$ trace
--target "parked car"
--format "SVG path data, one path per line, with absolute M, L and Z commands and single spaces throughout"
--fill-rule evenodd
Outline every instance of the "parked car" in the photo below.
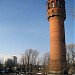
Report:
M 43 73 L 36 73 L 36 75 L 43 75 Z
M 5 72 L 4 68 L 3 70 L 2 68 L 0 71 L 0 74 L 4 74 Z

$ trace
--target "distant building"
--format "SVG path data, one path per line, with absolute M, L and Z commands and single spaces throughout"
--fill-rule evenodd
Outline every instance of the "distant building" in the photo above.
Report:
M 15 56 L 13 56 L 14 66 L 18 65 L 17 64 L 17 57 Z

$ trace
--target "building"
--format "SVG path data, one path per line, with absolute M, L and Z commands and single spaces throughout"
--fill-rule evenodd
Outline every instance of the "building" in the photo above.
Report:
M 66 58 L 66 54 L 65 39 L 65 35 L 64 22 L 66 18 L 65 5 L 65 0 L 48 0 L 47 3 L 47 12 L 48 20 L 50 24 L 50 73 L 64 74 L 63 73 L 65 69 L 67 72 L 67 65 Z

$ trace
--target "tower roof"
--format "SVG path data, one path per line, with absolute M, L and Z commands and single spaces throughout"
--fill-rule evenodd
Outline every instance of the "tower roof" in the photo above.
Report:
M 66 17 L 65 6 L 65 0 L 48 0 L 46 4 L 47 4 L 47 10 L 48 20 L 52 17 L 56 16 L 60 16 L 64 17 L 64 21 Z

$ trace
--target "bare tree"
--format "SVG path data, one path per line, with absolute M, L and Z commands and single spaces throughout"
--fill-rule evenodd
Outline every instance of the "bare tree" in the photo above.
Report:
M 9 67 L 10 68 L 14 67 L 14 61 L 11 59 L 7 59 L 7 61 L 5 61 L 5 67 Z
M 1 68 L 5 67 L 3 66 L 3 62 L 1 58 L 0 61 L 0 68 Z
M 49 66 L 50 56 L 49 52 L 48 52 L 44 54 L 43 59 L 43 67 L 44 69 L 43 68 L 44 73 L 50 72 L 49 71 Z
M 38 51 L 37 50 L 27 49 L 23 55 L 22 56 L 21 60 L 23 65 L 26 65 L 28 73 L 30 70 L 32 70 L 32 66 L 36 64 L 36 59 L 38 55 Z
M 69 64 L 74 65 L 75 63 L 75 44 L 69 44 L 71 45 L 67 45 L 67 59 L 68 63 L 71 63 Z

